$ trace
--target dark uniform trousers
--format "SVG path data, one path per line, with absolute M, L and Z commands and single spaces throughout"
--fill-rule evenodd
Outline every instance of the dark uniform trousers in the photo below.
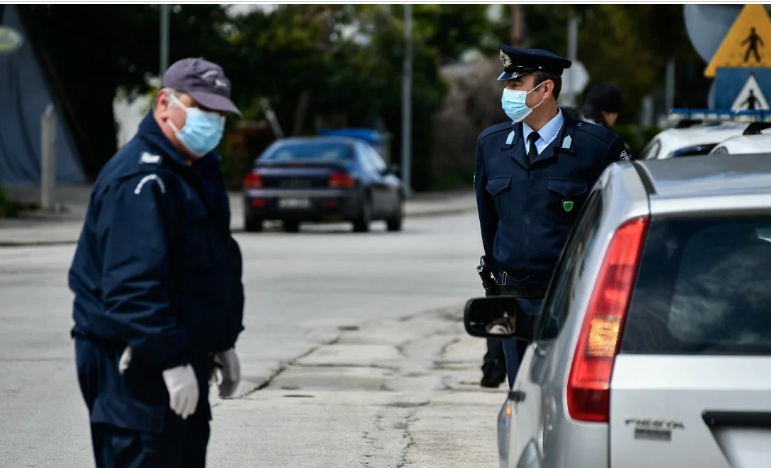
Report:
M 78 378 L 82 394 L 89 410 L 92 443 L 97 468 L 196 468 L 205 466 L 206 450 L 210 432 L 211 411 L 208 401 L 208 381 L 211 363 L 207 357 L 195 358 L 192 363 L 199 383 L 199 402 L 195 413 L 184 420 L 169 409 L 169 396 L 159 369 L 149 367 L 135 357 L 123 375 L 119 373 L 118 364 L 124 349 L 106 342 L 78 336 L 75 340 L 75 348 Z
M 522 340 L 508 339 L 503 339 L 503 351 L 505 355 L 505 361 L 509 387 L 512 388 L 513 384 L 526 349 L 530 342 Z M 515 299 L 519 306 L 524 312 L 532 315 L 534 319 L 539 312 L 544 297 L 516 297 Z M 512 295 L 506 292 L 508 288 L 501 286 L 499 296 Z

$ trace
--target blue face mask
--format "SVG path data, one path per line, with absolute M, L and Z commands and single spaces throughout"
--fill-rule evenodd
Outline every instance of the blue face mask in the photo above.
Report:
M 175 124 L 170 120 L 167 121 L 175 132 L 175 135 L 182 145 L 197 157 L 201 157 L 213 150 L 218 145 L 222 138 L 224 131 L 224 117 L 216 112 L 207 112 L 200 109 L 187 106 L 183 103 L 174 95 L 170 95 L 176 105 L 177 105 L 186 111 L 186 120 L 182 129 L 177 128 Z
M 530 91 L 528 92 L 504 88 L 502 98 L 502 107 L 503 109 L 513 122 L 520 122 L 525 118 L 537 107 L 543 102 L 543 100 L 531 109 L 526 104 L 527 95 L 534 91 L 544 83 L 542 82 Z

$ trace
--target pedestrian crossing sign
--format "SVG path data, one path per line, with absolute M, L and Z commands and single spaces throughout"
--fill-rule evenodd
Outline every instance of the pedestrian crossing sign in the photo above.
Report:
M 705 77 L 715 78 L 717 68 L 742 68 L 746 67 L 759 68 L 771 67 L 771 20 L 764 5 L 760 4 L 747 4 L 742 10 L 710 61 L 704 73 Z
M 731 108 L 732 111 L 737 112 L 743 110 L 768 110 L 769 106 L 760 86 L 755 78 L 754 74 L 751 73 L 747 81 L 735 99 Z

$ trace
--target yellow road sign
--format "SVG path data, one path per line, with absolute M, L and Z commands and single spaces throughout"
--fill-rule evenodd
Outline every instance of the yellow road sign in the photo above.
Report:
M 705 70 L 704 75 L 709 78 L 715 77 L 717 67 L 749 67 L 756 68 L 771 67 L 771 20 L 763 4 L 749 4 L 744 7 L 719 47 Z

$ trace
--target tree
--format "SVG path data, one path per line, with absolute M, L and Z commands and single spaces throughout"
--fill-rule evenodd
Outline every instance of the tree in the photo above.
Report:
M 157 6 L 145 5 L 34 5 L 19 5 L 19 10 L 49 79 L 53 84 L 71 128 L 87 175 L 93 177 L 116 149 L 116 131 L 112 105 L 117 87 L 122 86 L 132 94 L 146 91 L 148 87 L 146 76 L 159 74 L 159 10 Z M 226 49 L 220 28 L 227 18 L 223 8 L 217 5 L 187 5 L 173 7 L 171 17 L 171 29 L 178 32 L 171 39 L 171 61 L 190 55 L 207 55 L 220 58 Z

